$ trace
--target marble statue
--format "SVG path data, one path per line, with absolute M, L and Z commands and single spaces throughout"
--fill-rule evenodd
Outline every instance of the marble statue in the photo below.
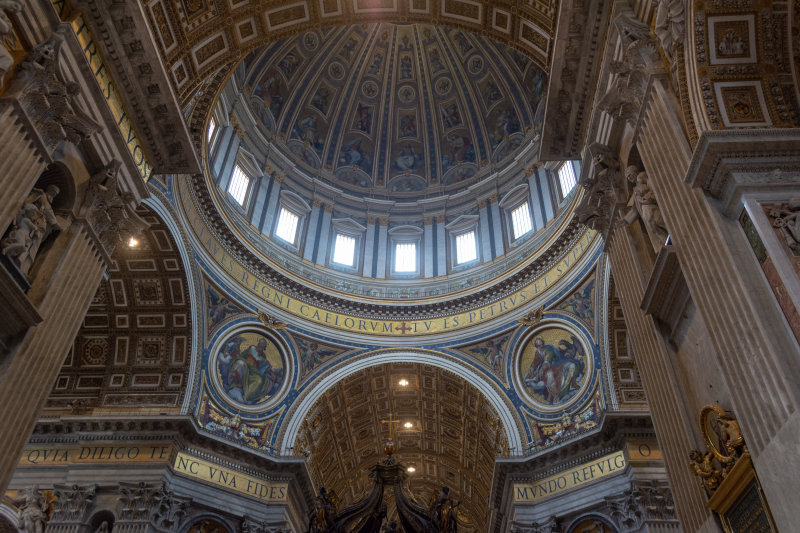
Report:
M 636 166 L 629 166 L 626 170 L 626 177 L 635 183 L 629 203 L 631 209 L 626 217 L 626 222 L 631 223 L 638 216 L 644 225 L 654 250 L 658 252 L 666 241 L 669 233 L 657 202 L 648 182 L 646 172 L 640 172 Z
M 685 34 L 685 9 L 683 0 L 657 0 L 657 6 L 654 32 L 658 38 L 661 45 L 670 62 L 674 65 L 675 57 L 678 46 L 682 44 Z
M 48 236 L 61 229 L 52 208 L 52 203 L 59 192 L 59 188 L 54 185 L 48 185 L 45 190 L 34 188 L 28 196 L 16 216 L 13 223 L 0 243 L 3 254 L 9 257 L 24 275 L 28 275 L 42 244 Z
M 96 529 L 94 533 L 110 533 L 110 527 L 108 522 L 107 521 L 103 521 L 100 526 Z
M 6 42 L 6 36 L 13 36 L 13 28 L 7 12 L 19 12 L 21 9 L 21 3 L 17 0 L 0 0 L 0 39 Z M 2 78 L 10 71 L 14 64 L 13 58 L 5 46 L 0 45 L 0 83 L 2 82 Z
M 47 522 L 47 515 L 48 503 L 45 497 L 39 491 L 36 487 L 19 490 L 19 497 L 14 500 L 14 504 L 19 508 L 19 522 L 25 533 L 43 533 Z

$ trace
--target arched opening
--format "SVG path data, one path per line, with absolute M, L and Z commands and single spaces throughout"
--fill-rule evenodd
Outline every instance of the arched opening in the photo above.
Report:
M 89 526 L 88 530 L 93 533 L 110 533 L 113 531 L 116 518 L 113 512 L 109 510 L 101 510 L 92 515 L 89 521 Z
M 492 482 L 495 455 L 506 452 L 508 443 L 501 419 L 485 394 L 464 378 L 451 370 L 421 362 L 410 362 L 403 356 L 404 362 L 383 362 L 364 367 L 341 376 L 323 392 L 303 415 L 294 445 L 294 454 L 306 456 L 310 472 L 318 485 L 335 492 L 342 504 L 353 502 L 369 491 L 368 468 L 384 457 L 383 446 L 391 437 L 396 447 L 395 458 L 407 468 L 409 488 L 419 502 L 427 507 L 445 486 L 449 486 L 454 499 L 461 501 L 460 522 L 464 531 L 484 531 L 486 527 L 489 511 L 487 503 Z M 393 501 L 389 501 L 389 520 L 393 519 Z

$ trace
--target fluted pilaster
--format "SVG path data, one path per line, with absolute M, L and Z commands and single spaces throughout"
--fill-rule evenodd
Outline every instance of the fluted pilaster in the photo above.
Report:
M 4 233 L 19 210 L 22 203 L 34 186 L 38 178 L 48 163 L 44 149 L 37 139 L 27 134 L 26 118 L 18 109 L 13 100 L 5 100 L 0 103 L 0 188 L 3 192 L 3 200 L 0 204 L 0 234 Z
M 0 403 L 3 407 L 5 421 L 0 427 L 0 448 L 5 452 L 0 455 L 0 490 L 4 490 L 7 486 L 20 455 L 78 330 L 103 274 L 105 265 L 92 240 L 81 224 L 75 223 L 61 234 L 38 267 L 28 296 L 44 320 L 39 326 L 30 329 L 15 350 L 7 357 L 0 375 Z
M 800 358 L 797 344 L 788 329 L 781 326 L 780 312 L 774 299 L 764 298 L 771 293 L 762 276 L 754 275 L 756 260 L 747 255 L 745 237 L 736 220 L 724 217 L 710 205 L 703 192 L 684 183 L 690 161 L 691 151 L 678 119 L 671 110 L 676 107 L 666 89 L 657 81 L 652 100 L 645 113 L 638 147 L 676 248 L 684 276 L 694 301 L 706 321 L 709 338 L 715 349 L 703 357 L 714 357 L 731 391 L 730 406 L 738 418 L 758 472 L 760 465 L 783 465 L 771 470 L 769 476 L 760 476 L 779 530 L 793 529 L 794 500 L 800 491 L 800 480 L 796 475 L 800 462 L 795 449 L 800 430 L 793 422 L 800 404 L 799 392 Z M 761 464 L 759 458 L 771 445 L 768 457 Z M 794 448 L 793 454 L 783 452 Z

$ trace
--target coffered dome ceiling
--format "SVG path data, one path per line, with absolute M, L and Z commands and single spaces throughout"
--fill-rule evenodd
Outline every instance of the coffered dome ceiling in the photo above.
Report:
M 502 168 L 512 157 L 531 147 L 542 118 L 546 74 L 524 54 L 470 32 L 420 24 L 364 24 L 310 32 L 278 42 L 250 54 L 237 69 L 237 77 L 249 99 L 251 115 L 268 144 L 273 144 L 301 170 L 358 196 L 414 198 L 459 190 Z

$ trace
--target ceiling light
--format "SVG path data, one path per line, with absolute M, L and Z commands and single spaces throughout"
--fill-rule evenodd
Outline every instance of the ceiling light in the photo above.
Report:
M 137 239 L 133 237 L 131 237 L 128 242 L 128 246 L 132 248 L 136 247 L 139 243 Z
M 406 422 L 404 425 L 405 428 L 409 429 L 413 427 L 413 424 L 410 422 Z
M 407 472 L 412 473 L 414 473 L 416 469 L 412 466 L 410 466 L 407 468 Z
M 403 387 L 405 387 L 409 385 L 409 381 L 406 379 L 404 378 L 399 381 L 399 385 Z

